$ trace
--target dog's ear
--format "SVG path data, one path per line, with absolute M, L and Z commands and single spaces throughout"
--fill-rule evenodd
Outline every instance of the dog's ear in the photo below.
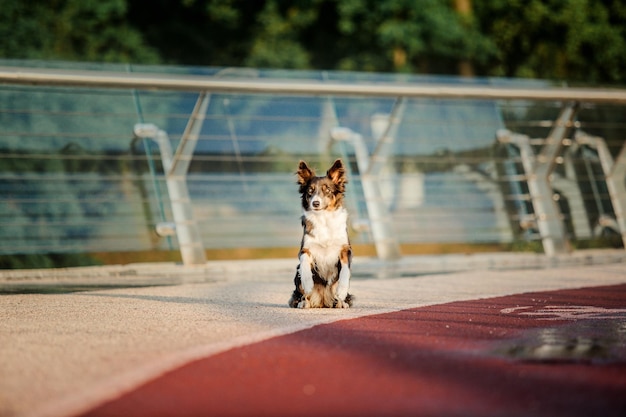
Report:
M 344 192 L 344 187 L 347 182 L 345 175 L 345 170 L 341 159 L 337 159 L 331 167 L 327 172 L 327 177 L 332 180 L 332 181 L 338 188 L 340 192 Z
M 297 175 L 297 182 L 301 188 L 301 193 L 303 187 L 315 176 L 315 172 L 307 165 L 305 161 L 300 160 L 298 169 L 296 173 Z

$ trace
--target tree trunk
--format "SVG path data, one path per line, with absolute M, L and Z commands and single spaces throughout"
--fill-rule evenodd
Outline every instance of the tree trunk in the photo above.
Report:
M 472 7 L 471 0 L 455 0 L 455 9 L 458 14 L 462 16 L 464 22 L 469 22 L 472 14 Z M 475 75 L 474 68 L 472 62 L 468 59 L 460 59 L 458 63 L 458 71 L 459 75 L 466 77 L 472 77 Z

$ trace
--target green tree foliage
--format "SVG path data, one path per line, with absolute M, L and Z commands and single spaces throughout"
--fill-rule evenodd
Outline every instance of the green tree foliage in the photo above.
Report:
M 392 0 L 386 1 L 362 0 L 337 1 L 339 16 L 338 26 L 347 46 L 345 57 L 340 60 L 338 67 L 355 70 L 367 65 L 373 70 L 415 72 L 456 73 L 458 60 L 469 59 L 479 62 L 483 62 L 495 53 L 492 43 L 478 32 L 470 16 L 466 17 L 459 14 L 452 8 L 450 3 L 437 0 Z M 366 53 L 349 54 L 351 44 L 361 45 Z M 378 49 L 367 48 L 367 45 L 375 45 Z
M 332 69 L 378 71 L 426 72 L 456 73 L 458 59 L 470 59 L 481 63 L 495 56 L 495 49 L 491 41 L 477 31 L 477 25 L 470 16 L 463 16 L 455 12 L 450 3 L 437 0 L 297 0 L 272 0 L 251 2 L 243 0 L 186 0 L 171 8 L 166 8 L 167 1 L 139 0 L 132 2 L 131 17 L 151 44 L 157 45 L 168 62 L 202 65 Z M 145 14 L 145 8 L 150 8 L 153 13 Z
M 3 0 L 0 6 L 0 57 L 27 59 L 44 59 L 119 62 L 134 62 L 155 63 L 159 61 L 158 53 L 144 42 L 141 33 L 126 20 L 128 0 Z
M 626 6 L 622 0 L 443 0 L 78 0 L 4 0 L 0 5 L 0 57 L 143 63 L 165 62 L 169 64 L 309 69 L 332 69 L 523 77 L 532 77 L 590 83 L 624 83 L 626 76 Z
M 281 10 L 277 0 L 269 0 L 259 14 L 257 19 L 255 31 L 257 34 L 254 38 L 247 58 L 245 62 L 247 66 L 257 67 L 310 68 L 310 57 L 307 50 L 298 38 L 298 34 L 313 24 L 318 16 L 316 8 L 303 8 L 296 5 L 290 7 L 285 10 Z
M 481 31 L 495 43 L 498 52 L 496 59 L 489 60 L 481 69 L 483 74 L 500 76 L 555 79 L 589 83 L 623 83 L 626 79 L 626 6 L 622 0 L 496 0 L 487 2 L 475 2 L 475 12 L 480 22 Z
M 169 64 L 227 66 L 243 66 L 255 36 L 254 29 L 257 17 L 263 8 L 265 1 L 229 0 L 133 0 L 129 4 L 128 19 L 143 35 L 148 43 L 158 49 L 163 61 Z

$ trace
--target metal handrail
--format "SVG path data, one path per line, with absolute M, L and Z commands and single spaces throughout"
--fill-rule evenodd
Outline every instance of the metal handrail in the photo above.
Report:
M 154 125 L 149 125 L 154 132 L 150 134 L 145 131 L 146 125 L 137 125 L 135 132 L 138 136 L 154 138 L 159 144 L 175 223 L 159 223 L 160 235 L 177 233 L 184 264 L 200 264 L 205 262 L 204 252 L 200 235 L 191 215 L 192 211 L 185 176 L 208 104 L 202 97 L 209 97 L 212 93 L 239 94 L 261 94 L 281 96 L 394 98 L 401 104 L 412 98 L 424 98 L 464 100 L 514 101 L 508 104 L 527 106 L 527 101 L 626 105 L 626 89 L 601 89 L 558 87 L 510 87 L 480 84 L 471 81 L 452 84 L 438 84 L 402 81 L 387 81 L 383 82 L 247 77 L 226 77 L 222 71 L 212 75 L 202 75 L 57 69 L 20 66 L 0 66 L 0 85 L 24 85 L 58 87 L 129 89 L 146 91 L 171 91 L 201 93 L 198 103 L 204 102 L 204 106 L 194 111 L 175 157 L 167 133 Z M 377 189 L 377 181 L 371 178 L 380 172 L 388 148 L 395 139 L 397 125 L 402 117 L 402 104 L 387 117 L 386 127 L 379 137 L 374 153 L 370 155 L 361 135 L 346 126 L 340 126 L 334 109 L 330 111 L 331 140 L 348 140 L 354 147 L 370 222 L 370 229 L 380 258 L 390 260 L 399 258 L 398 246 L 387 223 L 391 218 L 386 212 L 386 203 Z M 551 152 L 545 152 L 544 139 L 540 139 L 544 152 L 540 155 L 522 155 L 523 162 L 529 164 L 521 181 L 527 181 L 532 191 L 526 196 L 515 196 L 517 200 L 524 198 L 532 202 L 545 251 L 549 255 L 567 251 L 567 240 L 553 193 L 549 176 L 563 143 L 566 128 L 578 126 L 573 116 L 546 123 L 544 127 L 552 126 L 560 133 L 553 138 Z M 626 207 L 622 192 L 611 191 L 611 197 L 620 229 L 626 240 L 626 225 L 621 207 Z M 614 181 L 623 183 L 624 158 L 626 145 L 622 145 L 621 162 L 616 162 L 617 169 L 605 170 L 608 183 L 614 175 Z M 475 173 L 471 178 L 484 187 L 496 187 Z M 492 196 L 495 206 L 504 207 L 504 198 L 496 192 Z M 544 170 L 540 179 L 534 178 L 538 167 Z M 533 138 L 524 137 L 524 145 L 531 146 Z M 503 143 L 513 139 L 499 135 L 498 140 Z M 459 168 L 465 177 L 471 177 L 459 164 Z M 537 191 L 530 185 L 536 183 L 543 187 Z M 201 122 L 192 131 L 191 127 L 196 119 Z M 462 121 L 466 123 L 479 123 L 479 121 Z M 535 157 L 544 159 L 538 164 Z M 288 120 L 298 121 L 289 116 Z
M 0 83 L 35 85 L 96 87 L 107 88 L 128 88 L 154 90 L 197 91 L 305 95 L 363 96 L 456 99 L 567 101 L 599 103 L 626 104 L 626 89 L 559 88 L 545 88 L 537 89 L 488 86 L 447 85 L 385 82 L 369 83 L 304 80 L 219 78 L 211 76 L 113 72 L 109 71 L 46 69 L 23 67 L 13 67 L 1 66 L 0 71 Z

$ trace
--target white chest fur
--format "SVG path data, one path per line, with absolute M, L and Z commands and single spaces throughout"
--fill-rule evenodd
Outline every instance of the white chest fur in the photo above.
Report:
M 310 233 L 305 236 L 305 245 L 307 243 L 323 247 L 340 247 L 348 243 L 347 226 L 347 218 L 348 216 L 346 208 L 341 208 L 334 211 L 308 211 L 304 213 L 305 218 L 312 226 Z
M 304 216 L 311 226 L 310 232 L 304 236 L 303 248 L 307 248 L 319 270 L 320 269 L 333 268 L 337 264 L 342 247 L 349 243 L 347 231 L 347 220 L 348 214 L 346 208 L 341 208 L 334 211 L 305 212 Z

